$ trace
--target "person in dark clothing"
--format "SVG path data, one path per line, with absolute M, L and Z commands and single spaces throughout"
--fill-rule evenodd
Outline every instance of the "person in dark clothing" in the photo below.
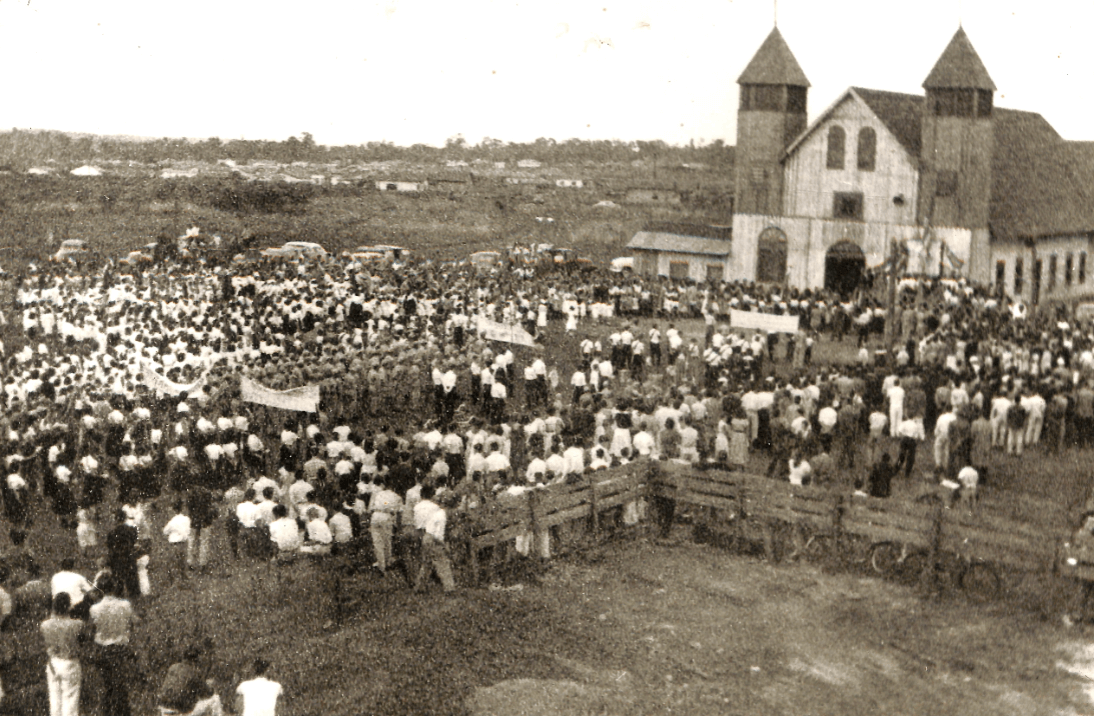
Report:
M 883 452 L 880 457 L 879 461 L 874 465 L 869 476 L 868 487 L 868 492 L 871 496 L 881 498 L 888 498 L 891 493 L 891 481 L 895 471 L 888 452 Z
M 136 562 L 138 533 L 136 527 L 126 523 L 125 511 L 118 510 L 116 514 L 116 525 L 107 535 L 105 542 L 107 553 L 107 564 L 118 588 L 118 594 L 129 599 L 140 597 L 140 589 Z

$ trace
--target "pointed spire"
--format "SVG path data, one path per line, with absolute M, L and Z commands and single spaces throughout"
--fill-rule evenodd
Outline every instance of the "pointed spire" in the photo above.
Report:
M 804 73 L 777 27 L 770 33 L 738 79 L 738 84 L 754 84 L 787 85 L 803 87 L 809 87 L 810 85 Z
M 957 31 L 927 77 L 922 86 L 927 89 L 953 88 L 995 90 L 996 88 L 987 70 L 966 34 L 960 25 Z

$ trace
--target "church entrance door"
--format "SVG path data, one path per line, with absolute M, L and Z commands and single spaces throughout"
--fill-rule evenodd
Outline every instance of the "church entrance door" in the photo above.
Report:
M 865 266 L 865 255 L 861 247 L 850 241 L 839 241 L 830 247 L 826 253 L 824 287 L 828 290 L 834 291 L 845 297 L 849 296 L 859 285 L 863 277 Z

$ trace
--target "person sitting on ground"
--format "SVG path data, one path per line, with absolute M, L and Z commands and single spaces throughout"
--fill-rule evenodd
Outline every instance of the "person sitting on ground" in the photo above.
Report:
M 333 539 L 333 535 L 329 525 L 321 515 L 320 508 L 316 506 L 309 506 L 306 511 L 305 540 L 299 551 L 306 554 L 321 555 L 330 554 Z
M 269 668 L 269 662 L 263 659 L 255 659 L 252 668 L 254 675 L 252 679 L 240 683 L 236 690 L 235 713 L 241 716 L 276 716 L 278 699 L 283 695 L 283 687 L 278 683 L 267 678 L 266 674 Z
M 282 558 L 289 557 L 299 551 L 303 541 L 297 521 L 288 515 L 288 511 L 285 505 L 277 504 L 273 510 L 273 520 L 269 526 L 270 538 L 277 550 L 277 557 Z
M 173 714 L 192 716 L 223 716 L 223 709 L 219 695 L 214 691 L 212 679 L 207 680 L 203 675 L 203 665 L 204 649 L 197 645 L 190 645 L 184 652 L 182 661 L 171 664 L 157 695 L 157 699 L 161 716 Z

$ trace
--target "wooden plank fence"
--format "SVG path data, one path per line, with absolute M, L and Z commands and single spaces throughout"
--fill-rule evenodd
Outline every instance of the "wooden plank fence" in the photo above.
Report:
M 746 519 L 760 522 L 763 531 L 771 521 L 802 526 L 816 531 L 837 530 L 875 542 L 893 541 L 924 549 L 932 548 L 980 559 L 1024 571 L 1045 571 L 1055 569 L 1060 547 L 1068 536 L 1064 507 L 1041 503 L 1035 512 L 1045 521 L 1037 523 L 1013 518 L 1014 509 L 1005 511 L 989 505 L 978 505 L 971 512 L 959 505 L 950 508 L 903 499 L 861 496 L 821 487 L 792 485 L 760 476 L 737 472 L 697 471 L 685 465 L 665 462 L 657 465 L 656 473 L 651 479 L 651 491 L 675 498 L 679 503 L 740 513 Z
M 488 500 L 485 505 L 468 513 L 470 532 L 467 546 L 472 581 L 477 583 L 481 575 L 479 560 L 482 550 L 498 547 L 530 533 L 536 534 L 565 524 L 583 523 L 594 537 L 599 536 L 602 518 L 605 512 L 625 506 L 629 502 L 643 499 L 647 496 L 651 465 L 645 461 L 637 461 L 628 465 L 590 473 L 586 481 L 578 485 L 555 485 L 544 488 L 531 489 L 517 497 L 500 497 Z
M 990 505 L 978 505 L 971 511 L 958 504 L 951 509 L 904 499 L 867 497 L 825 487 L 798 486 L 747 473 L 696 469 L 689 465 L 670 461 L 659 462 L 637 461 L 628 465 L 590 474 L 580 485 L 560 485 L 530 490 L 522 496 L 492 500 L 467 515 L 470 524 L 468 546 L 473 581 L 479 580 L 479 552 L 525 535 L 575 523 L 596 539 L 605 513 L 651 495 L 673 499 L 680 505 L 717 511 L 734 518 L 737 531 L 745 521 L 757 525 L 767 543 L 778 524 L 799 526 L 812 531 L 839 531 L 874 543 L 892 541 L 920 548 L 946 551 L 1028 572 L 1055 570 L 1062 543 L 1068 538 L 1065 507 L 1044 504 L 1029 512 L 1045 520 L 1039 523 L 1016 518 L 1014 508 L 1003 509 Z

